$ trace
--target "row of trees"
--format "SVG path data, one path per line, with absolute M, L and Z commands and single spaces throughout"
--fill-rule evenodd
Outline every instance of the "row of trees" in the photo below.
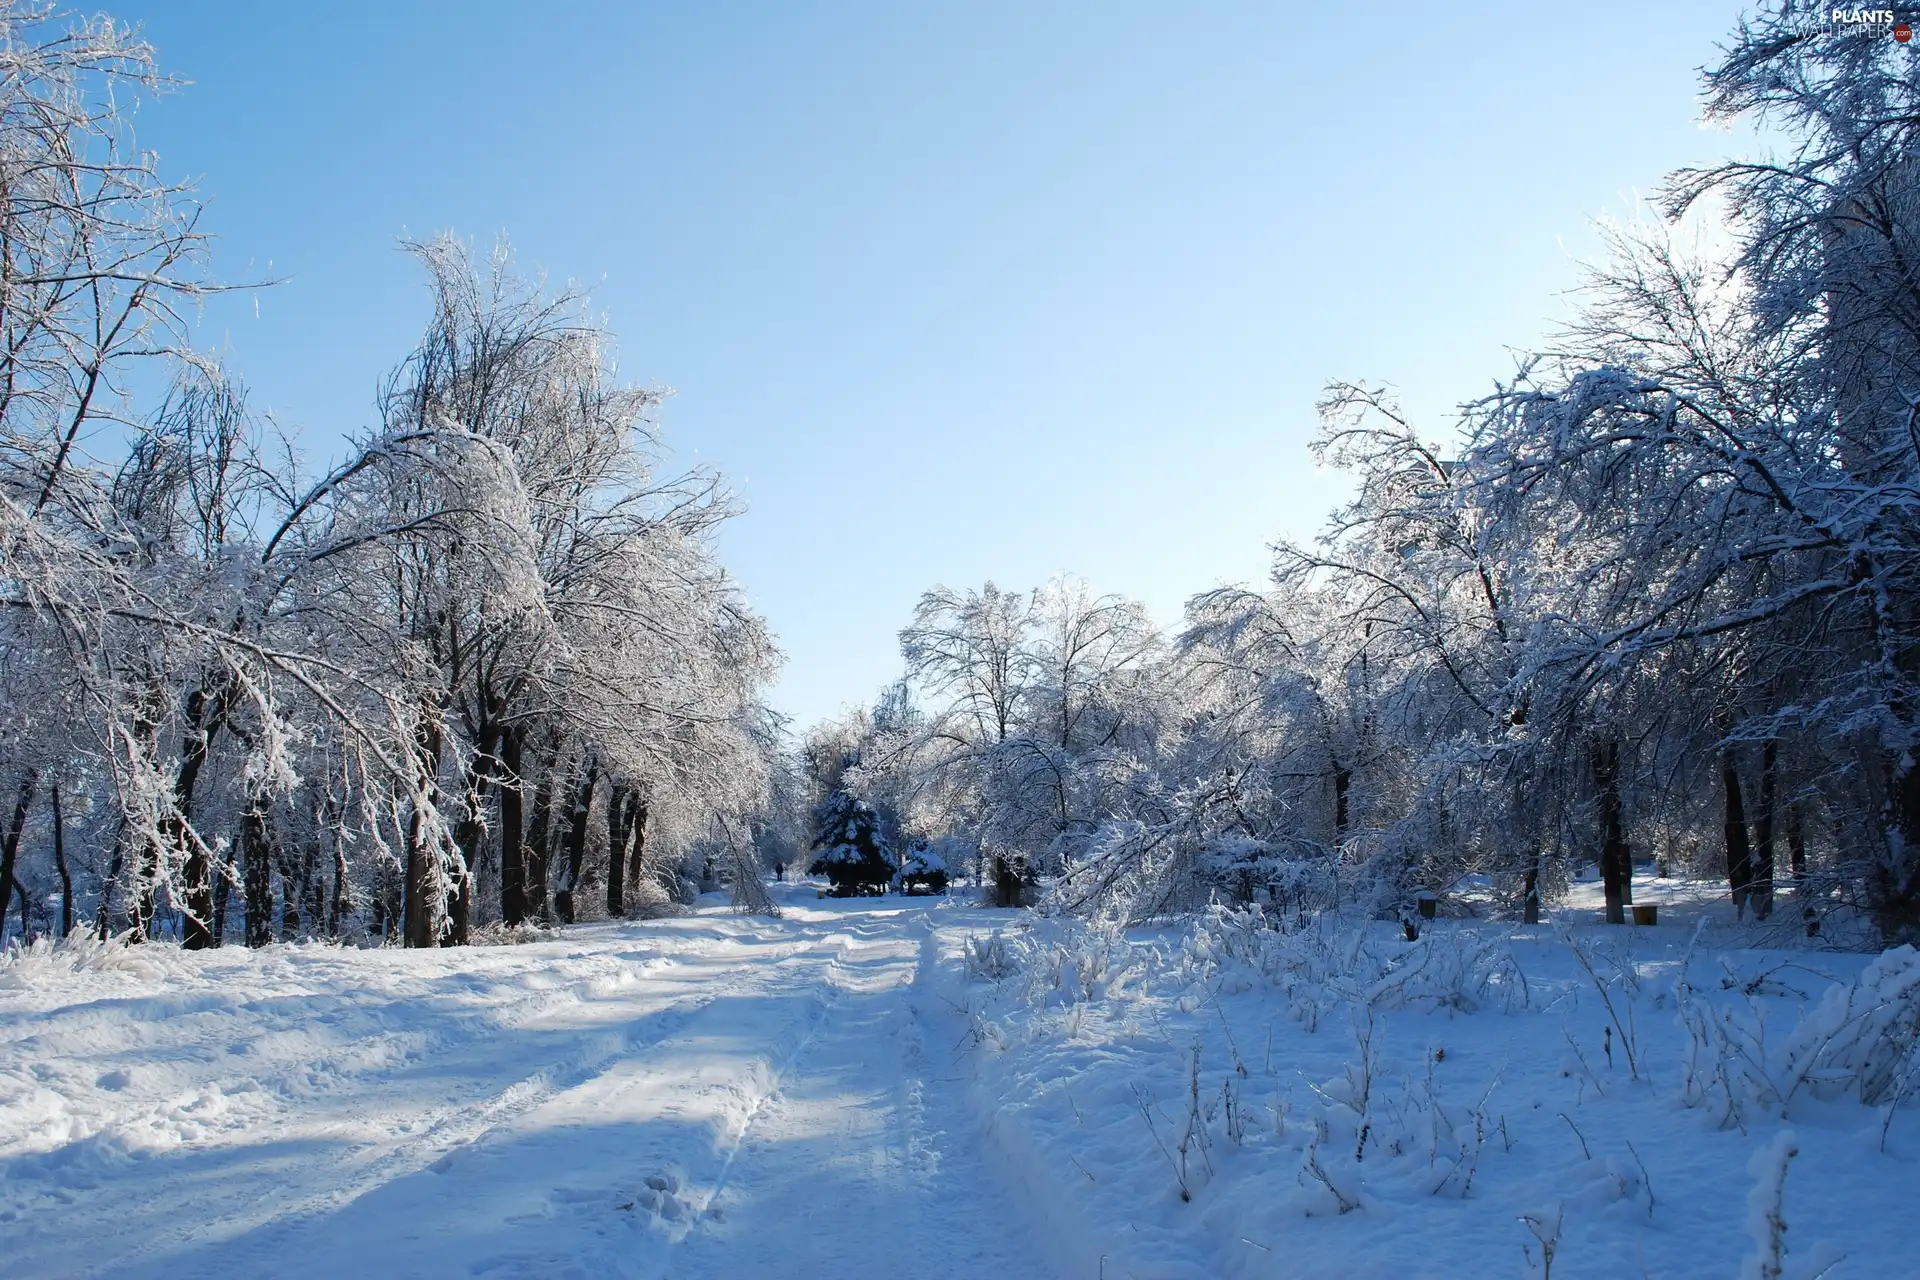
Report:
M 1035 594 L 930 592 L 901 638 L 915 700 L 898 697 L 835 733 L 860 739 L 855 787 L 906 826 L 963 838 L 1010 901 L 1045 873 L 1061 906 L 1142 917 L 1225 892 L 1311 905 L 1354 900 L 1388 908 L 1477 871 L 1528 919 L 1580 863 L 1601 868 L 1609 917 L 1622 917 L 1636 855 L 1724 874 L 1737 907 L 1765 919 L 1787 875 L 1810 928 L 1834 906 L 1854 907 L 1890 943 L 1920 935 L 1920 275 L 1920 63 L 1882 31 L 1828 29 L 1814 8 L 1784 0 L 1741 27 L 1706 87 L 1714 117 L 1757 116 L 1784 142 L 1782 154 L 1674 176 L 1661 224 L 1616 231 L 1577 320 L 1553 345 L 1464 411 L 1452 444 L 1432 445 L 1377 386 L 1336 384 L 1322 405 L 1321 458 L 1353 475 L 1357 495 L 1313 546 L 1279 546 L 1270 590 L 1219 590 L 1192 601 L 1182 633 L 1163 643 L 1135 605 L 1062 582 Z
M 652 422 L 660 393 L 619 379 L 607 335 L 575 290 L 549 291 L 516 275 L 504 248 L 481 260 L 451 237 L 409 245 L 432 302 L 422 339 L 385 382 L 374 428 L 351 440 L 344 462 L 316 476 L 217 363 L 191 349 L 184 311 L 212 291 L 197 206 L 134 145 L 124 108 L 137 94 L 166 90 L 147 47 L 106 18 L 57 27 L 39 6 L 0 0 L 0 605 L 0 927 L 177 933 L 188 947 L 309 935 L 389 937 L 416 946 L 466 942 L 478 925 L 623 913 L 685 858 L 748 857 L 770 829 L 779 727 L 760 699 L 778 653 L 712 554 L 711 533 L 734 509 L 717 476 L 667 473 Z

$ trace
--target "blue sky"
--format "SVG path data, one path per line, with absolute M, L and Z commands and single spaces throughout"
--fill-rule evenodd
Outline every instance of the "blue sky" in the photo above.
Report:
M 1354 6 L 1205 3 L 314 5 L 125 2 L 112 11 L 143 26 L 167 69 L 194 83 L 139 113 L 139 134 L 173 176 L 199 175 L 225 278 L 286 278 L 278 287 L 208 307 L 200 331 L 319 459 L 371 419 L 375 388 L 425 321 L 425 291 L 396 241 L 446 228 L 485 243 L 509 233 L 524 266 L 588 283 L 617 335 L 626 375 L 677 389 L 663 420 L 680 457 L 721 466 L 750 508 L 723 536 L 722 553 L 789 653 L 775 703 L 804 723 L 871 696 L 899 671 L 895 633 L 932 584 L 1031 586 L 1062 570 L 1143 600 L 1168 625 L 1195 591 L 1264 578 L 1270 541 L 1312 536 L 1341 491 L 1307 456 L 1319 386 L 1334 376 L 1388 381 L 1435 432 L 1560 315 L 1595 214 L 1623 214 L 1671 168 L 1727 155 L 1736 139 L 1698 125 L 1696 74 L 1738 15 L 1734 4 Z

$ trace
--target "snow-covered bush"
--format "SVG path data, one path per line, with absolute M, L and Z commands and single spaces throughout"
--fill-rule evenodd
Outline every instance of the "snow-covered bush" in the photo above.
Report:
M 1020 949 L 1010 941 L 1003 930 L 996 929 L 984 938 L 974 935 L 967 936 L 963 962 L 968 980 L 983 980 L 997 983 L 1022 970 Z
M 1327 1010 L 1345 1003 L 1380 1009 L 1424 1008 L 1468 1012 L 1490 1007 L 1509 1012 L 1528 1003 L 1527 983 L 1504 939 L 1472 928 L 1430 927 L 1413 942 L 1382 932 L 1372 922 L 1351 922 L 1332 916 L 1315 917 L 1306 927 L 1290 930 L 1277 927 L 1284 919 L 1257 907 L 1241 909 L 1212 908 L 1195 928 L 1194 941 L 1210 956 L 1239 962 L 1285 993 L 1295 1014 L 1312 1027 Z
M 893 882 L 901 893 L 945 894 L 949 883 L 949 871 L 944 857 L 926 836 L 915 836 L 909 842 Z
M 43 936 L 22 947 L 16 940 L 0 953 L 0 989 L 29 987 L 41 975 L 57 972 L 119 972 L 158 982 L 180 971 L 179 951 L 165 946 L 136 946 L 130 932 L 102 940 L 94 931 L 82 928 L 60 939 Z
M 1683 1096 L 1688 1104 L 1712 1108 L 1726 1125 L 1743 1125 L 1749 1110 L 1786 1111 L 1801 1094 L 1820 1099 L 1851 1097 L 1868 1106 L 1886 1106 L 1888 1124 L 1895 1110 L 1920 1092 L 1920 952 L 1906 945 L 1883 953 L 1868 965 L 1856 982 L 1835 984 L 1782 1035 L 1770 1036 L 1758 982 L 1728 981 L 1734 999 L 1716 1006 L 1693 986 L 1683 967 L 1674 991 L 1679 1020 L 1686 1037 L 1683 1053 Z

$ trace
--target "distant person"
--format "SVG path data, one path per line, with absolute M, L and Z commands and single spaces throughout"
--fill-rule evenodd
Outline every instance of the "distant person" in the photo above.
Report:
M 784 861 L 776 861 L 774 868 L 775 878 L 779 883 L 784 881 Z

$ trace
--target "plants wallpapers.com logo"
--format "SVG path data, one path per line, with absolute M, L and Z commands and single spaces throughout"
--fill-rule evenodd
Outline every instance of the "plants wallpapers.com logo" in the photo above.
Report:
M 1907 20 L 1900 18 L 1892 9 L 1836 8 L 1827 11 L 1825 26 L 1829 31 L 1890 36 L 1899 43 L 1908 44 L 1913 40 L 1913 28 Z

